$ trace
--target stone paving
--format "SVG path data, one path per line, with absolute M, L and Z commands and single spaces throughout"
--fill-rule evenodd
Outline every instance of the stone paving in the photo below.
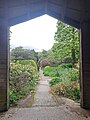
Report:
M 54 101 L 53 96 L 51 95 L 49 91 L 50 91 L 49 84 L 48 85 L 49 78 L 44 76 L 43 75 L 41 71 L 41 73 L 42 77 L 37 88 L 35 96 L 34 103 L 31 108 L 10 108 L 8 112 L 7 112 L 2 115 L 1 114 L 0 120 L 90 120 L 90 117 L 89 116 L 87 117 L 80 114 L 76 114 L 78 113 L 74 111 L 75 112 L 70 111 L 67 106 L 63 105 L 59 105 L 58 103 Z

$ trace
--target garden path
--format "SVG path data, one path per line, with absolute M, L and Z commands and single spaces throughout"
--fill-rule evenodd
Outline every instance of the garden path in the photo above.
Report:
M 55 97 L 50 94 L 50 90 L 48 81 L 51 79 L 49 77 L 45 77 L 42 72 L 41 70 L 40 72 L 41 76 L 41 80 L 40 80 L 38 85 L 36 91 L 34 102 L 31 108 L 10 108 L 9 111 L 8 111 L 0 116 L 0 120 L 90 120 L 89 113 L 86 111 L 80 108 L 76 103 L 71 100 L 64 98 L 60 98 L 56 100 Z

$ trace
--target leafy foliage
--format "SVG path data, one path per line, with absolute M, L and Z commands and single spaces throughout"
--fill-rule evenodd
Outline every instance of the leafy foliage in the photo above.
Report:
M 58 67 L 65 68 L 72 68 L 72 64 L 63 64 L 65 63 L 62 64 Z
M 59 95 L 70 98 L 71 99 L 75 100 L 79 102 L 80 98 L 80 87 L 78 82 L 76 81 L 72 82 L 68 82 L 68 83 L 61 82 L 58 84 L 54 85 L 51 87 L 51 91 L 57 94 L 58 95 Z
M 78 69 L 73 68 L 71 64 L 60 64 L 62 65 L 58 65 L 57 67 L 46 66 L 43 70 L 44 75 L 50 76 L 51 78 L 50 82 L 49 83 L 51 87 L 51 91 L 52 91 L 57 94 L 60 95 L 67 97 L 71 99 L 79 101 L 80 97 L 80 93 L 79 78 L 79 73 Z
M 54 67 L 46 66 L 43 70 L 44 75 L 47 76 L 53 77 L 57 76 L 58 78 L 59 74 L 57 70 L 57 67 Z
M 74 81 L 79 80 L 79 71 L 76 69 L 71 67 L 73 66 L 70 64 L 62 64 L 56 67 L 46 66 L 47 67 L 43 68 L 43 72 L 45 76 L 55 77 L 59 77 L 62 78 L 62 81 L 69 79 L 70 81 Z
M 36 63 L 35 65 L 31 63 L 33 62 L 29 60 L 30 61 L 23 61 L 25 60 L 21 61 L 21 60 L 19 61 L 18 59 L 17 63 L 11 63 L 10 66 L 10 103 L 14 103 L 18 100 L 21 99 L 21 98 L 29 93 L 30 93 L 30 91 L 34 90 L 36 84 L 38 79 L 39 79 L 39 75 L 37 70 L 36 67 Z
M 10 55 L 11 53 L 11 60 L 16 60 L 14 61 L 19 60 L 35 60 L 33 61 L 38 62 L 38 54 L 33 50 L 25 49 L 22 47 L 17 47 L 14 49 L 12 49 Z
M 54 54 L 54 58 L 61 62 L 65 60 L 63 59 L 70 58 L 72 59 L 72 64 L 76 63 L 79 58 L 79 37 L 78 33 L 79 35 L 79 31 L 75 28 L 64 23 L 60 21 L 58 21 L 57 24 L 57 32 L 55 34 L 55 42 L 52 48 L 52 50 Z
M 51 81 L 48 83 L 52 86 L 55 85 L 61 82 L 63 80 L 59 77 L 53 77 Z
M 43 52 L 38 52 L 39 66 L 41 67 L 50 66 L 54 66 L 52 65 L 56 62 L 54 58 L 52 50 L 51 49 L 47 51 L 45 50 L 41 51 Z
M 47 59 L 42 59 L 40 62 L 40 67 L 42 67 L 42 68 L 46 66 L 51 66 L 52 64 L 52 62 Z
M 30 65 L 36 68 L 37 71 L 37 65 L 35 61 L 33 60 L 17 60 L 16 62 L 17 64 L 26 65 Z

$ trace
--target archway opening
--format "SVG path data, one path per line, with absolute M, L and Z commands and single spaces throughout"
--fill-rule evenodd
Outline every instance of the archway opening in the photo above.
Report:
M 54 41 L 51 48 L 50 49 L 41 51 L 42 52 L 35 50 L 36 51 L 27 49 L 32 46 L 27 46 L 32 44 L 29 43 L 30 40 L 31 38 L 29 38 L 29 41 L 26 42 L 27 37 L 27 35 L 26 35 L 23 37 L 17 39 L 25 39 L 24 43 L 23 44 L 22 40 L 21 41 L 19 44 L 16 42 L 18 45 L 15 46 L 16 47 L 18 48 L 14 48 L 14 46 L 15 45 L 11 44 L 13 49 L 12 51 L 11 49 L 11 59 L 12 63 L 16 64 L 17 64 L 16 66 L 23 63 L 20 61 L 29 60 L 33 60 L 38 63 L 40 63 L 39 65 L 45 70 L 43 67 L 52 67 L 48 69 L 53 69 L 49 72 L 53 71 L 50 76 L 50 77 L 55 77 L 54 78 L 55 84 L 59 81 L 58 84 L 60 81 L 62 86 L 63 85 L 67 84 L 67 88 L 72 87 L 69 89 L 73 88 L 74 85 L 76 85 L 75 91 L 67 96 L 68 97 L 74 96 L 73 97 L 72 99 L 77 100 L 77 99 L 80 100 L 80 96 L 79 79 L 79 41 L 79 34 L 78 30 L 73 27 L 70 26 L 59 21 L 58 20 L 57 26 L 56 33 L 55 35 L 55 30 L 53 37 Z M 25 80 L 25 77 L 21 75 L 21 77 L 20 79 L 18 75 L 18 78 L 17 75 L 15 74 L 20 73 L 20 71 L 16 71 L 16 72 L 17 73 L 12 75 L 11 76 L 11 77 L 17 79 L 20 81 L 21 78 L 21 80 L 21 82 L 17 85 L 13 79 L 10 81 L 11 91 L 11 101 L 14 101 L 14 99 L 19 100 L 15 97 L 18 97 L 18 94 L 14 92 L 17 91 L 21 91 L 17 88 L 23 88 L 23 84 L 21 85 L 23 77 Z M 39 42 L 39 48 L 44 49 L 45 44 L 44 41 L 46 41 L 47 38 L 44 37 L 43 32 L 44 34 L 46 33 L 42 30 L 41 34 L 42 38 L 41 37 L 42 41 L 40 41 L 36 40 L 39 34 L 36 35 L 37 31 L 40 31 L 38 30 L 39 28 L 41 26 L 35 26 L 37 28 L 35 33 L 36 37 L 34 42 L 34 40 L 33 37 L 32 37 L 34 45 L 36 41 L 36 46 L 37 46 Z M 65 93 L 64 93 L 66 90 L 64 89 L 60 91 L 60 87 L 58 92 L 57 90 L 57 95 L 58 93 L 65 96 Z M 20 27 L 22 28 L 18 31 L 19 35 L 21 30 L 21 35 L 25 34 L 23 31 L 26 28 Z M 30 34 L 30 30 L 28 30 L 31 37 L 32 36 L 34 36 L 31 32 Z M 53 38 L 48 38 L 48 40 L 46 44 L 48 44 L 50 39 L 52 39 Z M 46 28 L 49 29 L 48 27 L 50 23 L 46 21 L 48 25 Z M 46 60 L 46 65 L 43 66 L 43 64 Z M 71 91 L 67 89 L 67 92 L 68 93 Z M 13 73 L 13 70 L 15 70 L 15 69 L 12 69 L 11 73 Z M 13 90 L 16 86 L 17 90 Z M 26 46 L 23 46 L 21 45 L 25 45 L 25 43 L 27 43 Z M 19 69 L 21 66 L 18 67 L 16 69 Z M 35 31 L 32 27 L 33 32 Z M 61 71 L 60 73 L 61 69 L 63 69 L 62 72 Z M 72 95 L 75 93 L 75 96 Z M 43 37 L 45 38 L 43 41 Z M 43 43 L 41 46 L 41 42 Z M 32 53 L 33 54 L 35 55 L 32 56 Z M 13 66 L 14 68 L 16 67 L 14 66 Z M 56 85 L 57 87 L 59 86 L 57 85 Z M 27 25 L 26 27 L 27 30 Z M 16 31 L 18 30 L 17 28 Z M 48 35 L 49 36 L 50 32 Z M 15 42 L 14 38 L 13 39 Z M 22 47 L 18 47 L 21 46 L 22 46 Z M 26 53 L 28 52 L 29 54 Z M 30 55 L 28 56 L 25 55 Z M 64 85 L 63 88 L 65 87 Z M 12 94 L 15 93 L 14 95 Z M 54 23 L 56 23 L 55 21 Z M 37 24 L 39 24 L 38 22 Z M 22 52 L 22 56 L 21 54 Z M 39 57 L 38 55 L 39 53 Z M 47 72 L 46 70 L 45 72 Z M 56 74 L 55 72 L 56 70 Z M 53 82 L 53 78 L 52 79 Z M 44 25 L 44 22 L 43 23 Z M 45 29 L 45 26 L 44 27 Z M 30 53 L 31 51 L 31 54 Z M 16 75 L 16 78 L 15 77 Z

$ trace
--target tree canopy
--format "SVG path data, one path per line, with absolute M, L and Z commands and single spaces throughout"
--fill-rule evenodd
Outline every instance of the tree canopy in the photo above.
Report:
M 20 46 L 21 47 L 17 47 L 13 49 L 12 48 L 10 55 L 11 53 L 11 60 L 33 60 L 37 62 L 38 60 L 38 55 L 36 51 L 35 53 L 35 50 L 24 49 L 24 48 Z
M 79 30 L 75 28 L 60 21 L 58 21 L 57 24 L 57 30 L 55 34 L 54 40 L 55 40 L 54 44 L 52 48 L 52 50 L 54 54 L 55 59 L 62 61 L 63 61 L 68 58 L 70 59 L 70 57 L 73 64 L 79 59 Z

